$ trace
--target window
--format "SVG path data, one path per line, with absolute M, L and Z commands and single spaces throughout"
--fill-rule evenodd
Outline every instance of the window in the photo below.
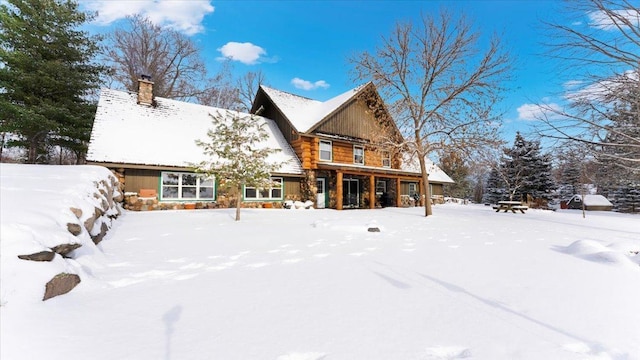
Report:
M 376 195 L 382 195 L 382 194 L 387 192 L 387 182 L 384 180 L 377 180 L 376 187 Z
M 283 178 L 273 177 L 275 178 L 271 178 L 272 183 L 270 187 L 262 188 L 249 187 L 245 187 L 244 192 L 244 200 L 283 200 Z
M 415 183 L 409 183 L 409 195 L 412 196 L 417 193 L 417 184 Z
M 205 178 L 204 176 L 193 173 L 162 172 L 161 177 L 162 186 L 161 193 L 161 200 L 215 200 L 215 186 L 213 178 Z
M 354 146 L 353 149 L 353 158 L 354 164 L 357 164 L 364 165 L 364 148 L 361 146 Z
M 324 140 L 320 140 L 320 160 L 323 161 L 332 161 L 332 142 L 330 141 Z
M 383 152 L 382 150 L 382 166 L 388 168 L 392 167 L 391 166 L 391 158 L 390 151 L 388 151 L 384 150 Z

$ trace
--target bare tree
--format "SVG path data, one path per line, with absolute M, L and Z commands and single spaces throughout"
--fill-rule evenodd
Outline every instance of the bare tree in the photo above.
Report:
M 248 112 L 251 110 L 258 89 L 261 85 L 265 83 L 265 75 L 259 70 L 256 72 L 248 72 L 242 77 L 238 81 L 237 87 L 239 91 L 239 98 L 241 105 L 241 111 Z
M 454 148 L 464 153 L 469 153 L 475 148 L 498 143 L 498 128 L 495 124 L 501 117 L 495 112 L 503 90 L 503 82 L 509 79 L 511 60 L 497 36 L 493 36 L 485 43 L 481 44 L 479 33 L 474 30 L 470 21 L 463 15 L 456 17 L 444 10 L 437 15 L 423 14 L 417 27 L 410 23 L 398 23 L 389 37 L 383 37 L 382 43 L 373 54 L 365 51 L 350 58 L 350 62 L 355 65 L 354 76 L 357 80 L 372 80 L 379 90 L 407 141 L 406 146 L 417 156 L 422 174 L 422 193 L 426 195 L 425 216 L 432 215 L 428 179 L 428 171 L 425 157 L 439 150 Z
M 107 36 L 107 43 L 103 51 L 106 62 L 111 68 L 111 81 L 120 84 L 129 91 L 137 91 L 139 75 L 149 75 L 154 82 L 154 96 L 186 100 L 197 97 L 204 87 L 202 83 L 207 77 L 206 67 L 200 56 L 200 50 L 191 39 L 174 30 L 160 27 L 140 15 L 136 15 L 127 18 L 127 28 L 116 28 L 112 33 Z
M 243 108 L 239 96 L 239 91 L 234 85 L 234 81 L 232 73 L 233 69 L 231 62 L 231 60 L 226 60 L 221 66 L 218 72 L 212 78 L 208 79 L 206 87 L 203 91 L 196 96 L 198 103 L 205 105 L 212 106 L 224 109 L 239 111 Z
M 567 106 L 541 104 L 539 134 L 548 138 L 578 142 L 588 146 L 596 158 L 607 158 L 628 171 L 640 176 L 640 8 L 629 0 L 581 0 L 567 3 L 560 20 L 544 22 L 549 34 L 545 38 L 550 39 L 548 56 L 561 60 L 561 73 L 568 77 L 566 82 L 573 85 L 570 94 L 566 94 Z

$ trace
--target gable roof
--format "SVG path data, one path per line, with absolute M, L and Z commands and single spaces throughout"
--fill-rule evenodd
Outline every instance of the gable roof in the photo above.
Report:
M 137 104 L 137 94 L 109 89 L 102 89 L 97 109 L 87 154 L 87 160 L 93 162 L 182 167 L 190 167 L 190 163 L 197 163 L 207 159 L 202 148 L 196 145 L 195 140 L 207 141 L 207 131 L 212 128 L 212 120 L 209 114 L 226 114 L 228 110 L 162 98 L 155 98 L 157 106 L 153 107 Z M 240 113 L 240 115 L 253 116 L 259 121 L 265 121 L 268 138 L 264 143 L 265 147 L 280 149 L 281 151 L 270 155 L 267 161 L 285 163 L 278 169 L 278 173 L 299 175 L 303 173 L 300 162 L 295 153 L 272 120 L 254 115 Z
M 296 131 L 302 133 L 307 133 L 316 127 L 332 113 L 355 97 L 363 89 L 370 83 L 368 83 L 347 91 L 335 97 L 323 102 L 278 90 L 262 85 L 260 87 L 273 103 L 289 121 Z

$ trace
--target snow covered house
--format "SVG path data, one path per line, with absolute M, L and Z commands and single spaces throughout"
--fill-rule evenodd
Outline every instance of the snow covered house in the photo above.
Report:
M 251 112 L 274 120 L 285 138 L 297 154 L 305 174 L 305 183 L 302 187 L 306 197 L 314 200 L 317 208 L 373 208 L 379 206 L 405 206 L 412 203 L 414 194 L 421 194 L 421 177 L 419 169 L 405 160 L 405 154 L 396 147 L 389 146 L 389 142 L 401 142 L 403 138 L 372 83 L 368 83 L 323 102 L 310 99 L 264 86 L 258 89 Z M 429 183 L 432 199 L 443 200 L 443 183 L 454 182 L 434 164 L 430 163 Z
M 613 209 L 613 205 L 607 198 L 602 195 L 584 195 L 584 200 L 582 195 L 573 195 L 566 203 L 566 207 L 569 209 L 583 209 L 583 201 L 584 203 L 584 210 L 610 211 Z
M 197 203 L 201 207 L 225 206 L 224 199 L 219 198 L 218 179 L 207 179 L 195 173 L 191 165 L 206 159 L 202 148 L 196 145 L 195 140 L 207 141 L 207 131 L 213 127 L 210 114 L 227 112 L 227 110 L 163 98 L 154 98 L 152 94 L 153 81 L 141 79 L 139 93 L 102 89 L 99 100 L 87 154 L 88 163 L 107 167 L 117 174 L 124 186 L 125 193 L 136 199 L 129 204 L 131 209 L 144 210 L 171 208 L 183 208 L 185 204 Z M 278 204 L 287 199 L 299 200 L 300 196 L 300 184 L 304 174 L 299 160 L 273 121 L 263 117 L 253 115 L 257 120 L 266 122 L 269 135 L 264 146 L 281 150 L 267 160 L 285 164 L 272 174 L 273 187 L 269 189 L 244 189 L 243 206 L 260 206 L 266 203 Z M 153 200 L 140 201 L 140 198 Z

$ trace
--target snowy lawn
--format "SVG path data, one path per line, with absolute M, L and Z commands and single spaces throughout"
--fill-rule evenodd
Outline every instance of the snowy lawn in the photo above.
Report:
M 95 252 L 84 252 L 74 260 L 83 281 L 72 292 L 43 302 L 3 294 L 1 309 L 1 359 L 269 359 L 273 360 L 428 359 L 640 359 L 640 216 L 590 211 L 584 220 L 580 211 L 562 210 L 555 212 L 529 209 L 526 214 L 498 213 L 483 205 L 437 205 L 433 217 L 423 218 L 421 208 L 393 208 L 351 211 L 242 209 L 242 222 L 233 221 L 234 209 L 178 211 L 124 212 Z M 11 208 L 4 201 L 4 193 L 20 185 L 2 174 L 3 212 Z M 4 262 L 7 224 L 3 216 L 2 249 Z M 10 273 L 3 263 L 2 280 Z M 381 232 L 367 232 L 368 227 L 378 227 Z M 43 187 L 56 182 L 41 181 Z

